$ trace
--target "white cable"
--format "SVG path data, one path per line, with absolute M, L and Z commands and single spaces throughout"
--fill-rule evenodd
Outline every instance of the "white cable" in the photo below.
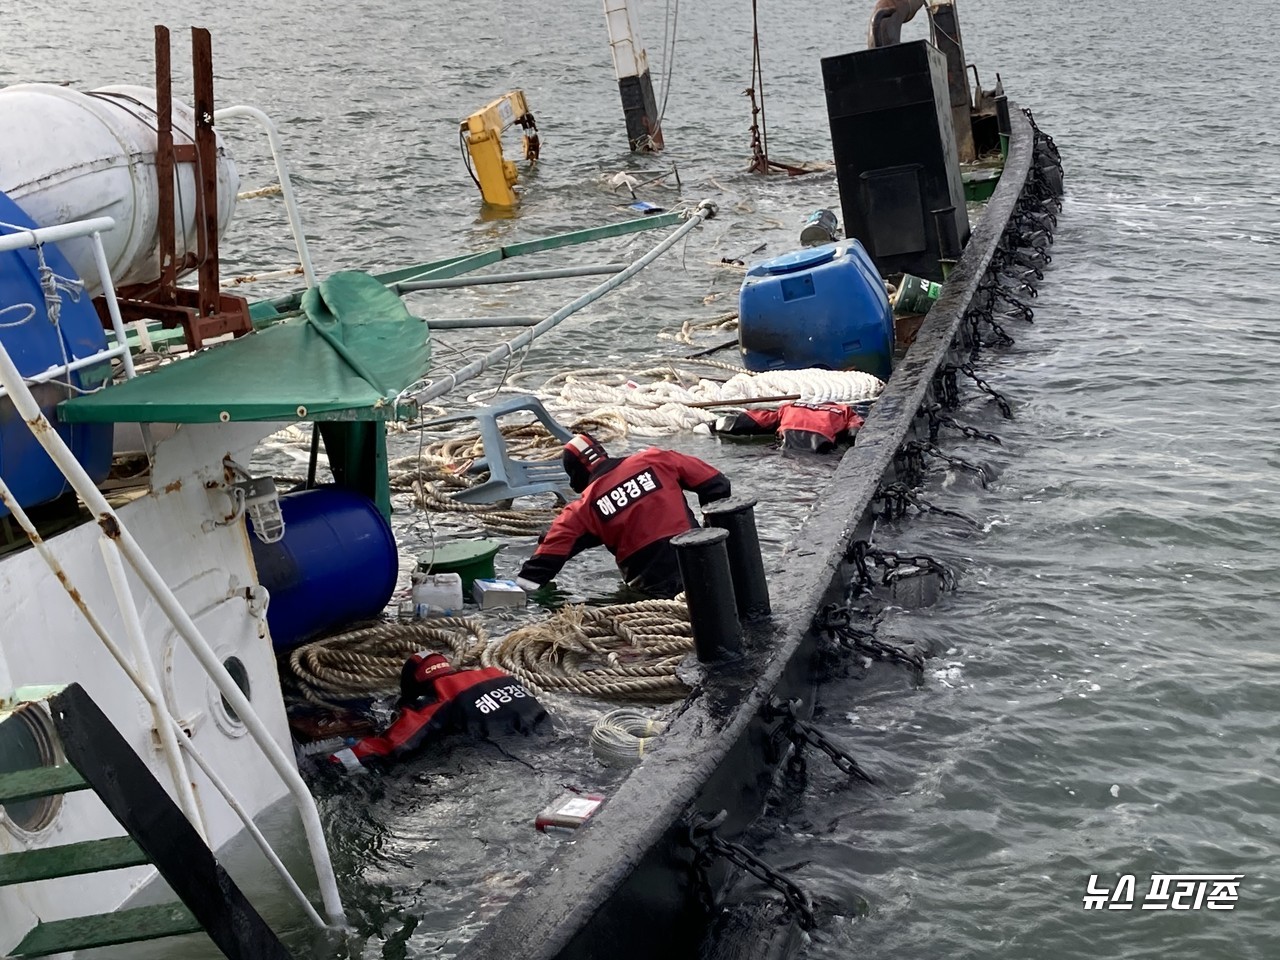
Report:
M 594 755 L 605 766 L 631 766 L 638 763 L 651 743 L 665 728 L 665 723 L 653 719 L 641 711 L 631 708 L 620 708 L 611 711 L 595 723 L 590 734 L 590 741 Z

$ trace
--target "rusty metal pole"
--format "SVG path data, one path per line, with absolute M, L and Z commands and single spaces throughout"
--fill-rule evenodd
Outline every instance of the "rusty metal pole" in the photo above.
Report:
M 192 27 L 194 87 L 194 107 L 196 120 L 198 253 L 200 263 L 198 277 L 199 297 L 198 306 L 200 318 L 213 316 L 219 312 L 218 214 L 217 191 L 217 155 L 214 128 L 214 105 L 211 39 L 208 29 Z
M 947 74 L 954 130 L 960 163 L 973 162 L 977 158 L 972 129 L 971 108 L 971 93 L 961 31 L 954 2 L 941 2 L 930 5 L 933 44 L 947 57 Z
M 157 301 L 169 305 L 176 303 L 175 289 L 177 276 L 174 207 L 174 175 L 175 163 L 172 130 L 172 104 L 170 34 L 164 25 L 155 25 L 157 144 L 156 161 L 160 266 L 159 288 L 156 297 Z

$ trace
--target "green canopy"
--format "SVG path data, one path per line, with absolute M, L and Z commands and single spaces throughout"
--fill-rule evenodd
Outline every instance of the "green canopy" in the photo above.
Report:
M 337 273 L 305 293 L 301 302 L 304 315 L 214 347 L 96 393 L 63 401 L 58 410 L 64 422 L 155 422 L 204 423 L 224 421 L 384 420 L 396 417 L 395 401 L 399 393 L 427 373 L 431 354 L 427 324 L 409 314 L 397 295 L 369 274 L 353 271 Z

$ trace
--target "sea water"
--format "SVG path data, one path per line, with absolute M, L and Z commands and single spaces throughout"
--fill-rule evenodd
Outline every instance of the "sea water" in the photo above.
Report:
M 1280 106 L 1271 3 L 1170 0 L 1159 4 L 960 2 L 968 56 L 988 86 L 999 72 L 1008 91 L 1060 144 L 1069 190 L 1033 326 L 1015 326 L 1013 348 L 983 356 L 982 375 L 1013 401 L 1014 421 L 977 396 L 959 417 L 1004 439 L 1003 448 L 948 436 L 947 450 L 991 466 L 997 477 L 984 491 L 963 474 L 935 472 L 925 495 L 978 519 L 978 527 L 927 517 L 878 531 L 882 546 L 940 557 L 959 571 L 958 589 L 925 611 L 888 610 L 878 628 L 883 638 L 927 642 L 938 652 L 922 686 L 886 664 L 835 679 L 824 691 L 822 726 L 884 781 L 878 788 L 853 783 L 813 758 L 804 788 L 782 793 L 750 843 L 814 894 L 824 920 L 805 950 L 812 958 L 1266 958 L 1277 954 L 1280 888 L 1275 876 L 1280 818 L 1277 538 L 1280 534 L 1277 426 Z M 760 178 L 749 174 L 750 7 L 722 0 L 680 7 L 674 60 L 662 54 L 664 6 L 646 3 L 640 19 L 659 83 L 671 66 L 662 156 L 629 157 L 599 5 L 363 1 L 310 10 L 275 0 L 218 3 L 69 0 L 5 10 L 0 81 L 149 82 L 151 23 L 211 27 L 220 103 L 257 103 L 281 122 L 319 268 L 388 266 L 623 217 L 632 198 L 607 184 L 621 170 L 642 179 L 678 167 L 681 190 L 643 189 L 640 198 L 667 206 L 713 196 L 721 215 L 617 296 L 568 323 L 524 362 L 537 375 L 577 365 L 629 367 L 682 348 L 657 334 L 731 311 L 741 272 L 720 260 L 785 253 L 813 208 L 839 205 L 832 176 Z M 524 811 L 503 808 L 493 793 L 462 794 L 425 763 L 325 801 L 362 957 L 443 956 L 505 899 L 538 840 Z M 830 158 L 818 58 L 861 46 L 870 4 L 760 3 L 769 150 L 779 160 Z M 545 144 L 517 220 L 484 219 L 458 154 L 457 121 L 512 86 L 526 90 Z M 740 487 L 772 490 L 758 516 L 768 562 L 820 493 L 828 466 L 684 436 L 668 442 L 720 464 Z M 288 246 L 269 201 L 242 204 L 226 260 L 229 271 L 288 261 Z M 586 288 L 560 281 L 539 291 L 495 289 L 416 301 L 437 315 L 526 313 Z M 1160 875 L 1240 876 L 1233 909 L 1159 909 Z M 528 750 L 516 759 L 480 752 L 461 761 L 472 778 L 541 777 L 551 792 L 562 775 Z M 570 593 L 591 593 L 614 572 L 598 550 L 574 560 L 561 579 Z M 439 362 L 460 366 L 474 341 L 440 337 Z M 626 259 L 652 242 L 642 236 L 579 259 Z M 401 537 L 428 541 L 430 526 L 406 511 L 397 516 Z M 241 173 L 269 179 L 261 149 L 245 151 Z M 498 574 L 511 574 L 531 539 L 500 554 Z M 1104 904 L 1086 910 L 1091 876 Z

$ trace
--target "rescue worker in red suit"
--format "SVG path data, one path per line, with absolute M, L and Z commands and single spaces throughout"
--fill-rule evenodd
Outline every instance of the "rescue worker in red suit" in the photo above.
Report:
M 683 492 L 692 491 L 703 505 L 730 495 L 730 481 L 714 467 L 692 456 L 651 447 L 624 458 L 611 458 L 602 445 L 589 434 L 578 434 L 564 446 L 563 461 L 572 489 L 583 496 L 565 507 L 541 539 L 532 557 L 521 567 L 518 583 L 528 591 L 552 581 L 566 561 L 587 548 L 604 545 L 613 555 L 624 578 L 631 587 L 657 597 L 671 598 L 683 590 L 672 537 L 698 526 Z
M 716 422 L 716 432 L 728 435 L 760 434 L 774 432 L 779 434 L 784 449 L 797 449 L 823 453 L 833 451 L 841 439 L 851 439 L 865 421 L 850 405 L 831 402 L 808 402 L 796 401 L 783 404 L 775 410 L 765 409 L 750 409 L 734 415 L 722 417 Z
M 466 732 L 481 738 L 512 732 L 530 733 L 546 718 L 546 711 L 518 680 L 495 667 L 457 671 L 442 654 L 423 651 L 412 656 L 403 666 L 400 681 L 401 695 L 395 720 L 381 735 L 366 737 L 328 757 L 331 762 L 353 772 L 367 766 L 382 766 L 409 757 L 431 741 L 453 732 Z

